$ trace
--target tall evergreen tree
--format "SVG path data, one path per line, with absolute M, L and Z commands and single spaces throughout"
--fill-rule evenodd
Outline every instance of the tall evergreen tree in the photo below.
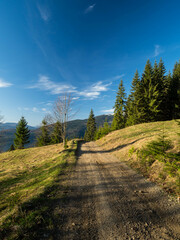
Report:
M 60 122 L 58 121 L 57 121 L 54 126 L 54 127 L 51 137 L 51 143 L 56 144 L 62 142 L 62 126 Z
M 133 125 L 138 123 L 138 109 L 137 107 L 139 99 L 139 94 L 140 80 L 138 71 L 136 70 L 132 83 L 131 87 L 131 91 L 129 96 L 127 100 L 126 107 L 126 125 L 129 126 Z
M 22 117 L 18 123 L 17 127 L 16 128 L 15 138 L 14 141 L 14 145 L 16 149 L 23 149 L 25 144 L 29 143 L 30 131 L 28 128 L 27 123 L 24 117 Z
M 162 120 L 167 120 L 169 119 L 168 114 L 169 114 L 168 112 L 169 104 L 168 106 L 169 92 L 169 87 L 170 87 L 167 80 L 169 80 L 165 74 L 166 72 L 165 65 L 161 58 L 158 65 L 158 76 L 157 89 L 159 93 L 158 98 L 159 105 L 158 109 L 159 111 L 157 115 L 157 119 L 155 119 L 159 121 Z
M 166 76 L 165 77 L 163 87 L 162 103 L 161 106 L 161 118 L 157 120 L 170 120 L 172 119 L 172 115 L 171 100 L 171 93 L 172 77 L 170 71 L 169 74 Z
M 93 141 L 95 138 L 96 128 L 96 124 L 94 114 L 92 109 L 91 109 L 89 117 L 87 123 L 87 127 L 84 137 L 85 141 Z
M 37 146 L 45 146 L 49 144 L 50 144 L 50 139 L 51 141 L 49 134 L 47 122 L 45 119 L 42 121 L 42 125 L 40 129 L 41 130 L 41 134 L 40 135 L 37 139 Z
M 177 61 L 174 67 L 173 72 L 171 86 L 170 98 L 171 104 L 172 114 L 172 118 L 175 119 L 180 118 L 180 60 L 179 63 Z
M 125 110 L 126 98 L 125 89 L 123 85 L 123 81 L 121 79 L 116 97 L 116 99 L 114 109 L 114 116 L 112 124 L 112 130 L 116 130 L 125 127 Z
M 150 61 L 148 60 L 146 64 L 144 72 L 142 75 L 140 90 L 139 94 L 140 96 L 139 97 L 138 108 L 139 114 L 138 119 L 139 117 L 139 122 L 149 122 L 154 121 L 157 119 L 157 115 L 159 111 L 159 106 L 160 102 L 158 102 L 159 94 L 159 92 L 157 88 L 157 84 L 153 82 L 153 70 Z

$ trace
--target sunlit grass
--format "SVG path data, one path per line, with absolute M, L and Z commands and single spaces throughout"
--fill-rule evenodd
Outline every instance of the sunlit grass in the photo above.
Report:
M 155 122 L 147 123 L 135 125 L 119 130 L 112 132 L 106 136 L 96 142 L 107 152 L 113 153 L 119 160 L 127 162 L 131 166 L 136 169 L 140 172 L 144 174 L 152 180 L 162 184 L 163 187 L 169 191 L 172 191 L 177 194 L 180 194 L 180 141 L 180 137 L 178 133 L 180 133 L 180 126 L 178 126 L 178 121 L 172 120 L 173 121 Z M 159 160 L 160 157 L 164 157 L 163 154 L 155 154 L 152 152 L 156 150 L 158 143 L 158 138 L 164 136 L 171 144 L 171 148 L 166 150 L 166 158 L 169 159 L 165 162 Z M 146 150 L 146 154 L 144 162 L 142 160 L 142 155 L 141 157 L 137 154 L 144 148 Z M 152 159 L 151 155 L 153 155 L 153 160 L 148 166 L 144 166 Z M 150 143 L 154 143 L 153 150 L 148 146 L 153 145 Z
M 74 158 L 75 144 L 71 144 L 70 148 L 64 151 L 62 144 L 57 144 L 59 145 L 54 145 L 43 147 L 26 149 L 22 150 L 17 150 L 0 154 L 0 225 L 7 217 L 16 213 L 21 205 L 42 194 L 45 190 L 53 185 L 55 180 L 60 173 L 68 166 L 68 162 L 75 161 Z

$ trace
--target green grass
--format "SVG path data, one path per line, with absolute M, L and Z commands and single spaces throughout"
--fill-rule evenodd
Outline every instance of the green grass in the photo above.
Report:
M 173 120 L 171 121 L 157 122 L 145 123 L 132 126 L 119 130 L 112 132 L 103 138 L 97 141 L 97 142 L 104 150 L 113 154 L 121 161 L 123 161 L 150 179 L 160 184 L 167 192 L 175 194 L 179 196 L 180 194 L 180 125 L 179 121 Z
M 0 215 L 1 219 L 0 232 L 0 239 L 25 239 L 39 239 L 42 228 L 45 233 L 49 234 L 53 225 L 54 217 L 52 214 L 52 210 L 58 201 L 64 198 L 63 192 L 67 186 L 61 185 L 61 177 L 66 172 L 75 164 L 76 160 L 75 152 L 77 147 L 77 143 L 72 141 L 68 149 L 64 150 L 61 145 L 56 145 L 39 148 L 35 148 L 15 151 L 11 153 L 5 153 L 0 155 Z M 23 158 L 23 162 L 19 160 Z

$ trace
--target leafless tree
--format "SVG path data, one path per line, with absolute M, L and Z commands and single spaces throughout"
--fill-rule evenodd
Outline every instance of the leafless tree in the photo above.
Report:
M 57 122 L 58 120 L 61 124 L 62 128 L 62 133 L 63 145 L 65 148 L 66 142 L 66 133 L 67 123 L 72 117 L 72 99 L 71 94 L 66 93 L 58 97 L 54 104 L 53 111 L 53 119 Z

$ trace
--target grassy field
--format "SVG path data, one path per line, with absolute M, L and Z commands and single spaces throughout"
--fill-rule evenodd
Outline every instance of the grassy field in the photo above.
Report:
M 53 145 L 36 148 L 32 148 L 21 150 L 17 150 L 0 154 L 0 239 L 20 239 L 22 238 L 33 239 L 38 236 L 28 236 L 28 232 L 33 231 L 36 235 L 36 228 L 45 225 L 47 229 L 51 226 L 52 219 L 48 216 L 48 212 L 52 207 L 56 199 L 55 198 L 56 192 L 60 186 L 59 182 L 62 175 L 67 171 L 75 164 L 76 160 L 75 152 L 78 144 L 71 140 L 68 149 L 64 150 L 62 144 Z M 57 198 L 63 198 L 63 194 Z
M 180 133 L 180 128 L 176 120 L 150 123 L 146 123 L 128 127 L 123 129 L 112 132 L 106 136 L 96 142 L 102 147 L 102 148 L 108 152 L 112 153 L 120 159 L 121 161 L 125 161 L 127 164 L 136 169 L 151 180 L 157 182 L 162 185 L 164 189 L 169 192 L 180 196 L 180 136 L 177 134 Z M 169 148 L 163 153 L 156 153 L 156 148 L 160 143 L 160 138 L 165 140 L 163 140 L 165 145 L 166 141 L 168 141 L 171 143 Z M 164 148 L 161 145 L 160 148 Z

